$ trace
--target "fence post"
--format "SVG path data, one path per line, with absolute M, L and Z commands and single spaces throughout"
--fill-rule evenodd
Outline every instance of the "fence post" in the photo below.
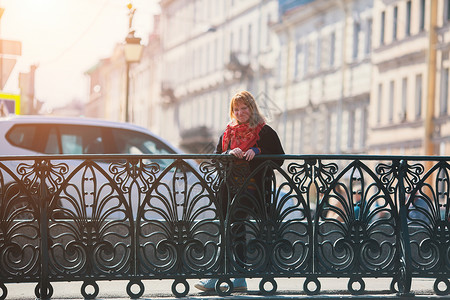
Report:
M 40 277 L 38 285 L 35 290 L 35 295 L 41 299 L 50 299 L 53 293 L 53 289 L 48 278 L 49 260 L 48 249 L 49 245 L 48 238 L 48 228 L 49 224 L 48 219 L 49 195 L 48 188 L 46 184 L 46 177 L 49 173 L 47 169 L 51 167 L 49 161 L 45 160 L 36 159 L 36 171 L 39 176 L 39 188 L 37 197 L 39 208 L 39 216 L 40 220 L 38 220 L 40 233 Z
M 411 262 L 411 252 L 409 235 L 407 218 L 406 195 L 406 190 L 404 185 L 405 181 L 404 182 L 408 166 L 407 161 L 401 159 L 399 166 L 398 176 L 399 218 L 398 222 L 399 230 L 399 234 L 400 250 L 399 257 L 400 271 L 398 285 L 399 294 L 402 296 L 407 296 L 412 294 L 410 292 L 411 288 L 412 277 Z

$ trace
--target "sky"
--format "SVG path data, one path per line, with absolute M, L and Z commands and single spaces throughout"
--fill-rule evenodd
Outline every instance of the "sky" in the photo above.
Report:
M 22 45 L 22 54 L 18 59 L 12 74 L 3 91 L 9 93 L 19 93 L 18 84 L 18 72 L 29 72 L 31 64 L 37 65 L 35 84 L 35 94 L 37 99 L 44 102 L 44 108 L 60 107 L 74 100 L 84 101 L 88 100 L 89 82 L 85 72 L 93 66 L 101 59 L 111 56 L 116 44 L 123 42 L 128 31 L 128 0 L 0 0 L 0 7 L 6 9 L 0 21 L 0 38 L 21 41 Z M 134 16 L 133 25 L 137 36 L 142 38 L 142 43 L 147 44 L 148 35 L 152 29 L 153 15 L 159 13 L 159 0 L 131 0 L 136 12 Z

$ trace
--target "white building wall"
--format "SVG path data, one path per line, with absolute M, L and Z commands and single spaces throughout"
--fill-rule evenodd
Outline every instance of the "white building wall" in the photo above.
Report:
M 360 152 L 364 151 L 366 146 L 366 135 L 359 132 L 368 126 L 361 127 L 361 120 L 356 116 L 364 114 L 368 107 L 371 87 L 370 47 L 365 47 L 371 35 L 372 13 L 372 0 L 347 1 L 347 13 L 343 8 L 342 1 L 329 1 L 317 0 L 303 6 L 283 17 L 282 22 L 273 27 L 281 40 L 279 80 L 276 87 L 278 98 L 285 97 L 283 109 L 287 109 L 280 128 L 281 134 L 286 140 L 287 149 L 295 149 L 292 133 L 300 135 L 301 153 Z M 294 122 L 290 118 L 302 118 L 301 126 Z M 359 30 L 354 34 L 355 23 L 359 24 Z
M 373 74 L 371 111 L 370 152 L 380 154 L 418 154 L 422 153 L 424 133 L 424 126 L 427 98 L 427 70 L 429 1 L 413 0 L 409 1 L 374 1 L 374 35 Z M 408 3 L 410 3 L 410 23 L 407 22 Z M 384 25 L 380 22 L 384 13 Z M 397 11 L 397 22 L 395 22 L 395 11 Z M 381 36 L 384 28 L 384 40 Z

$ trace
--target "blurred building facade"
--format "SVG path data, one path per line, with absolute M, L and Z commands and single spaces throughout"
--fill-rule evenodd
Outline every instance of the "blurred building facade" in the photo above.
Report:
M 375 153 L 412 154 L 433 154 L 448 155 L 450 151 L 450 133 L 448 108 L 449 94 L 449 60 L 450 38 L 449 32 L 450 24 L 449 0 L 425 1 L 421 0 L 374 1 L 373 74 L 371 110 L 370 151 Z M 427 149 L 427 143 L 431 145 L 432 150 Z
M 209 152 L 228 121 L 229 100 L 235 92 L 245 88 L 254 94 L 269 122 L 279 133 L 287 153 L 323 153 L 426 154 L 425 145 L 430 140 L 436 154 L 445 154 L 450 147 L 446 145 L 450 134 L 448 122 L 448 47 L 449 0 L 401 0 L 306 0 L 300 1 L 278 0 L 252 0 L 244 1 L 222 0 L 162 0 L 160 16 L 145 51 L 143 59 L 131 68 L 130 103 L 133 122 L 146 127 L 190 152 Z M 91 94 L 90 105 L 101 99 L 101 109 L 86 109 L 95 116 L 122 121 L 125 84 L 125 64 L 122 53 L 116 49 L 113 56 L 89 72 L 91 79 Z M 432 64 L 429 49 L 435 49 L 435 84 L 428 80 Z M 430 47 L 434 31 L 429 31 L 431 19 L 436 21 L 436 47 Z M 436 18 L 431 17 L 436 3 Z M 434 90 L 435 94 L 431 99 L 426 98 Z
M 274 74 L 276 84 L 274 94 L 276 99 L 282 99 L 283 123 L 282 129 L 284 144 L 288 153 L 362 153 L 367 149 L 368 112 L 371 84 L 371 45 L 373 0 L 339 1 L 328 1 L 311 1 L 307 4 L 295 7 L 285 11 L 278 23 L 274 24 L 273 28 L 279 38 L 280 50 Z
M 89 100 L 86 106 L 86 116 L 90 117 L 106 119 L 116 121 L 125 121 L 124 107 L 125 105 L 126 64 L 123 53 L 123 45 L 118 44 L 115 48 L 111 57 L 101 60 L 94 66 L 85 73 L 90 77 L 89 90 Z
M 30 72 L 23 72 L 19 73 L 19 84 L 21 103 L 21 114 L 38 114 L 42 106 L 42 102 L 38 101 L 35 96 L 35 76 L 37 65 L 30 65 Z
M 161 81 L 160 77 L 161 59 L 161 55 L 159 31 L 159 16 L 155 16 L 154 31 L 150 34 L 148 45 L 144 47 L 142 58 L 140 62 L 131 64 L 129 75 L 127 75 L 126 68 L 126 63 L 124 55 L 124 44 L 117 44 L 114 49 L 111 57 L 100 60 L 97 64 L 86 71 L 86 75 L 90 77 L 89 84 L 89 100 L 86 105 L 85 114 L 88 117 L 105 119 L 125 122 L 125 114 L 126 84 L 129 79 L 129 95 L 130 101 L 129 105 L 130 117 L 130 122 L 135 123 L 148 128 L 155 129 L 155 120 L 158 116 L 153 106 L 160 104 L 160 89 Z
M 223 1 L 205 1 L 173 0 L 161 2 L 163 67 L 162 82 L 162 93 L 165 102 L 163 123 L 169 121 L 176 126 L 165 126 L 166 130 L 162 134 L 173 139 L 178 138 L 181 148 L 194 149 L 195 144 L 198 152 L 211 152 L 211 144 L 215 144 L 219 135 L 229 121 L 229 100 L 238 91 L 244 89 L 251 91 L 260 101 L 263 108 L 267 106 L 265 102 L 277 100 L 266 96 L 273 92 L 273 81 L 272 70 L 263 69 L 264 55 L 273 51 L 274 39 L 269 26 L 278 20 L 278 2 L 273 0 Z M 178 136 L 171 135 L 175 127 Z
M 158 15 L 153 18 L 153 31 L 148 38 L 148 44 L 144 48 L 140 63 L 131 66 L 131 72 L 130 98 L 132 101 L 130 102 L 131 118 L 132 122 L 151 129 L 155 132 L 162 133 L 164 129 L 164 124 L 161 128 L 162 123 L 160 120 L 164 117 L 161 113 L 163 104 L 163 100 L 161 96 L 161 91 L 162 57 L 160 33 L 160 16 Z
M 373 1 L 367 0 L 346 1 L 336 0 L 318 1 L 218 1 L 222 4 L 216 12 L 205 3 L 193 1 L 162 1 L 162 15 L 167 31 L 163 33 L 164 39 L 168 39 L 163 48 L 165 70 L 163 86 L 172 90 L 176 99 L 176 107 L 182 113 L 178 122 L 182 146 L 189 141 L 183 141 L 183 132 L 204 126 L 210 128 L 214 139 L 219 135 L 228 121 L 228 103 L 233 94 L 241 89 L 247 89 L 254 94 L 268 120 L 281 136 L 287 153 L 361 153 L 367 150 L 368 114 L 371 86 L 371 41 Z

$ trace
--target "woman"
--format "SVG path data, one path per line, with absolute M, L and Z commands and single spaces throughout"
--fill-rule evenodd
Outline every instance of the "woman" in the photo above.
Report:
M 234 162 L 230 178 L 231 182 L 227 182 L 228 188 L 234 194 L 250 174 L 254 170 L 264 161 L 253 160 L 256 155 L 263 154 L 285 154 L 277 133 L 268 125 L 259 110 L 255 100 L 251 93 L 247 91 L 241 91 L 234 95 L 230 103 L 230 109 L 229 113 L 231 121 L 227 126 L 224 132 L 220 137 L 215 152 L 217 154 L 230 154 L 240 159 Z M 201 281 L 194 286 L 203 291 L 210 291 L 214 290 L 217 279 L 210 279 Z M 237 278 L 232 281 L 235 292 L 248 290 L 245 278 Z M 262 178 L 265 174 L 260 173 L 250 180 L 255 182 L 257 186 L 261 186 Z M 245 259 L 244 248 L 236 249 L 238 258 L 242 263 Z M 226 212 L 228 205 L 228 196 L 222 196 L 222 209 Z M 277 159 L 276 164 L 281 165 L 283 161 Z M 221 190 L 226 193 L 226 188 Z M 243 227 L 236 230 L 244 230 Z M 232 224 L 234 217 L 231 217 Z M 242 215 L 237 217 L 242 218 Z

